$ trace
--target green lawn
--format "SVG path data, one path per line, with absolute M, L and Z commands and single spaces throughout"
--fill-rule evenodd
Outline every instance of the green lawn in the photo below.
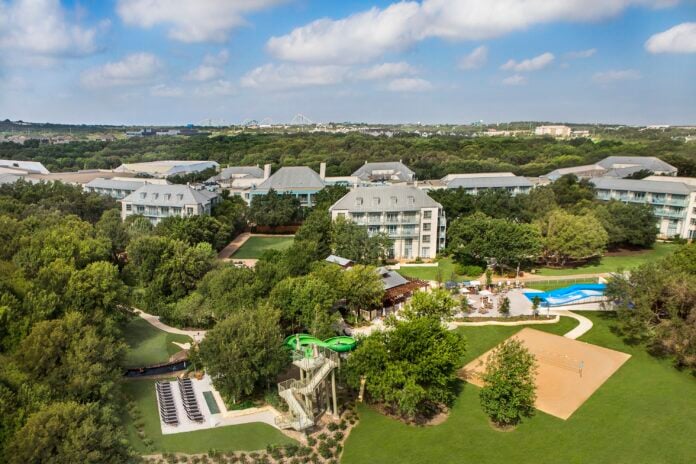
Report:
M 543 291 L 548 291 L 576 284 L 587 283 L 597 283 L 599 279 L 595 278 L 584 278 L 582 279 L 563 279 L 535 281 L 529 281 L 525 282 L 526 287 L 530 289 L 542 290 Z
M 294 238 L 286 236 L 276 237 L 269 237 L 251 236 L 232 256 L 233 259 L 259 259 L 263 253 L 268 250 L 279 250 L 281 251 L 287 249 L 292 245 Z
M 152 365 L 167 362 L 170 356 L 181 350 L 181 348 L 171 342 L 186 343 L 191 343 L 189 336 L 166 333 L 154 327 L 146 321 L 137 316 L 127 323 L 123 330 L 124 337 L 129 348 L 125 360 L 125 365 L 131 367 L 136 367 Z
M 656 243 L 653 248 L 649 250 L 639 251 L 623 256 L 607 256 L 602 258 L 599 264 L 589 265 L 566 269 L 557 269 L 545 268 L 539 269 L 538 274 L 548 276 L 559 276 L 592 273 L 605 273 L 617 271 L 619 269 L 631 269 L 647 262 L 652 261 L 667 256 L 676 250 L 679 245 L 668 243 Z
M 128 418 L 126 421 L 126 428 L 129 442 L 138 453 L 147 454 L 160 452 L 205 453 L 212 449 L 224 452 L 242 450 L 262 450 L 269 444 L 283 444 L 292 443 L 290 439 L 269 425 L 261 423 L 255 423 L 232 426 L 227 426 L 192 432 L 186 432 L 162 436 L 158 414 L 154 381 L 150 380 L 131 380 L 124 382 L 124 391 L 129 398 L 136 402 L 141 413 L 146 437 L 153 440 L 153 449 L 147 449 L 138 436 L 135 428 Z
M 408 426 L 384 416 L 365 406 L 360 407 L 361 421 L 348 438 L 342 462 L 347 464 L 356 463 L 508 463 L 553 464 L 557 463 L 668 464 L 693 463 L 696 453 L 696 378 L 686 373 L 677 371 L 667 360 L 658 360 L 648 355 L 642 347 L 629 346 L 611 332 L 614 314 L 582 313 L 594 321 L 594 328 L 580 340 L 630 353 L 632 357 L 566 421 L 540 412 L 511 432 L 498 432 L 492 429 L 478 402 L 478 388 L 465 384 L 448 420 L 441 425 L 421 428 Z M 519 329 L 519 327 L 467 327 L 459 330 L 469 338 L 469 360 L 479 355 Z M 538 325 L 536 329 L 560 332 L 559 327 Z
M 404 276 L 424 280 L 441 281 L 443 282 L 451 280 L 455 267 L 451 258 L 450 257 L 439 259 L 437 267 L 431 266 L 416 266 L 402 267 L 397 271 Z M 466 276 L 454 275 L 456 281 L 468 280 Z M 481 276 L 473 276 L 472 279 L 475 279 Z

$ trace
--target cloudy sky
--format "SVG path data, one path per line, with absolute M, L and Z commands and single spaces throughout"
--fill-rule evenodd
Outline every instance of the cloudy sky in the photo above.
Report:
M 185 124 L 210 119 L 234 124 L 249 119 L 286 122 L 299 112 L 315 121 L 436 122 L 466 123 L 476 121 L 546 120 L 575 122 L 662 123 L 696 123 L 696 0 L 425 0 L 419 1 L 221 0 L 0 0 L 0 118 L 77 123 Z

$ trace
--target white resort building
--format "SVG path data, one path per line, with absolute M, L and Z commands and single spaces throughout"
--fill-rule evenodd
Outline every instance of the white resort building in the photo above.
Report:
M 409 186 L 374 186 L 354 188 L 330 208 L 332 220 L 343 217 L 367 228 L 369 234 L 385 233 L 394 241 L 390 257 L 401 260 L 420 258 L 435 259 L 437 252 L 445 246 L 446 221 L 443 207 L 418 188 Z
M 122 219 L 132 215 L 141 215 L 147 218 L 155 225 L 164 218 L 174 216 L 183 217 L 210 214 L 213 206 L 219 198 L 218 194 L 203 190 L 197 190 L 185 185 L 155 185 L 149 184 L 141 187 L 121 200 L 122 208 L 121 215 Z

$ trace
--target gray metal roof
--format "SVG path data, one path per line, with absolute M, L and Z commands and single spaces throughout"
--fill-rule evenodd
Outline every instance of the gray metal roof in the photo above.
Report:
M 260 179 L 263 178 L 264 172 L 260 167 L 256 166 L 238 166 L 232 167 L 223 168 L 220 173 L 207 180 L 211 181 L 226 180 L 235 177 L 256 178 Z
M 406 284 L 410 281 L 408 280 L 395 271 L 382 267 L 377 269 L 377 272 L 381 277 L 384 288 L 384 290 L 388 290 L 395 287 Z
M 0 185 L 13 184 L 22 179 L 22 176 L 20 176 L 13 174 L 0 174 Z
M 631 156 L 610 156 L 596 163 L 607 170 L 626 166 L 616 166 L 619 165 L 632 165 L 641 166 L 642 169 L 653 171 L 677 172 L 677 168 L 655 157 Z
M 256 188 L 259 190 L 268 190 L 272 189 L 276 191 L 282 191 L 298 189 L 314 189 L 319 190 L 325 187 L 325 183 L 315 171 L 308 167 L 304 166 L 297 166 L 293 167 L 282 167 Z
M 687 195 L 696 190 L 696 186 L 691 186 L 684 183 L 676 182 L 664 182 L 653 180 L 644 180 L 622 179 L 607 177 L 600 177 L 589 180 L 594 184 L 597 189 L 610 190 L 635 191 L 650 193 L 665 193 L 672 194 Z
M 330 263 L 336 264 L 343 267 L 346 267 L 354 263 L 352 262 L 354 261 L 335 255 L 330 255 L 324 260 Z
M 601 166 L 597 164 L 593 164 L 591 165 L 585 165 L 562 168 L 556 169 L 543 176 L 548 179 L 554 181 L 566 174 L 573 174 L 589 172 L 594 172 L 599 175 L 603 175 L 607 170 Z
M 50 173 L 41 162 L 31 161 L 12 160 L 6 159 L 0 159 L 0 166 L 24 170 L 29 173 L 48 174 Z
M 369 180 L 373 178 L 383 178 L 388 177 L 392 180 L 396 180 L 406 182 L 413 180 L 415 173 L 400 161 L 396 162 L 374 162 L 366 163 L 354 172 L 351 176 L 355 176 L 363 180 Z M 384 172 L 390 172 L 388 175 Z
M 400 185 L 393 185 L 389 186 L 382 186 L 362 187 L 354 188 L 332 206 L 329 210 L 346 210 L 354 212 L 409 211 L 423 208 L 443 208 L 440 204 L 431 198 L 423 191 L 415 187 Z
M 159 185 L 147 184 L 142 186 L 124 198 L 122 201 L 140 205 L 165 206 L 181 206 L 195 204 L 200 204 L 204 205 L 210 202 L 210 200 L 218 196 L 216 193 L 203 190 L 197 190 L 185 185 Z
M 129 190 L 134 191 L 141 187 L 147 183 L 145 179 L 140 180 L 134 179 L 126 181 L 122 180 L 118 180 L 103 178 L 96 178 L 85 184 L 86 187 L 98 188 L 107 189 L 112 189 Z
M 447 183 L 447 188 L 495 188 L 518 187 L 532 187 L 533 185 L 529 180 L 524 177 L 514 176 L 502 176 L 500 177 L 483 177 L 461 178 L 457 178 Z

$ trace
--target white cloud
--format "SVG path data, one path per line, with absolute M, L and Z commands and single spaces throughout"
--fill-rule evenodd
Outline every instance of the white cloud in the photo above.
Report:
M 589 49 L 576 51 L 572 51 L 565 54 L 565 57 L 569 59 L 582 59 L 589 58 L 595 55 L 598 49 L 594 48 L 591 48 Z
M 387 90 L 394 92 L 419 92 L 426 91 L 432 89 L 432 84 L 428 81 L 424 79 L 418 78 L 398 78 L 400 79 L 395 79 L 389 82 L 387 86 Z
M 389 63 L 383 63 L 359 70 L 355 74 L 355 78 L 363 80 L 376 80 L 396 77 L 411 74 L 415 74 L 416 70 L 412 66 L 405 62 L 391 62 Z
M 636 70 L 632 69 L 626 69 L 624 70 L 611 70 L 602 72 L 598 72 L 593 75 L 592 79 L 596 82 L 602 84 L 606 84 L 618 81 L 636 80 L 642 77 L 640 73 Z
M 163 84 L 159 84 L 152 87 L 151 86 L 150 93 L 152 96 L 168 98 L 173 98 L 180 97 L 184 95 L 184 90 L 179 87 L 174 87 Z
M 209 54 L 205 56 L 201 65 L 187 73 L 184 77 L 185 80 L 189 80 L 202 82 L 207 81 L 221 77 L 224 73 L 222 66 L 229 60 L 229 53 L 225 50 L 223 50 L 216 55 Z
M 519 74 L 515 74 L 513 75 L 503 79 L 502 82 L 505 85 L 510 86 L 521 85 L 527 83 L 527 79 L 523 76 Z
M 240 82 L 243 87 L 263 89 L 266 90 L 278 90 L 298 88 L 314 86 L 323 86 L 336 84 L 344 80 L 348 72 L 348 68 L 340 66 L 311 66 L 282 64 L 278 65 L 274 64 L 266 64 L 250 71 L 241 78 Z
M 542 69 L 551 63 L 554 59 L 554 55 L 548 52 L 547 52 L 532 58 L 523 60 L 519 62 L 511 59 L 500 67 L 502 68 L 500 69 L 518 72 L 527 72 L 536 71 Z
M 168 36 L 172 39 L 188 43 L 203 42 L 223 42 L 227 40 L 231 31 L 236 28 L 245 24 L 244 15 L 253 12 L 263 10 L 286 1 L 284 0 L 125 0 L 119 0 L 117 6 L 117 13 L 126 24 L 147 28 L 159 25 L 165 25 L 169 26 Z
M 645 44 L 646 50 L 653 54 L 662 53 L 696 53 L 696 22 L 686 22 L 673 27 L 665 31 L 655 34 L 648 39 Z
M 467 55 L 461 58 L 458 65 L 460 69 L 467 70 L 477 69 L 481 67 L 486 63 L 488 55 L 488 48 L 485 46 L 479 46 Z
M 231 81 L 220 79 L 213 82 L 200 85 L 194 89 L 194 94 L 198 96 L 204 97 L 227 96 L 234 95 L 236 92 L 236 87 Z
M 152 80 L 156 76 L 162 65 L 159 59 L 154 55 L 147 53 L 136 53 L 127 56 L 119 61 L 109 62 L 102 66 L 92 68 L 84 72 L 81 77 L 81 81 L 84 86 L 90 88 L 100 88 L 107 87 L 136 85 L 146 83 Z
M 59 0 L 16 0 L 8 2 L 0 0 L 0 49 L 5 49 L 33 54 L 45 57 L 60 56 L 81 56 L 93 53 L 97 50 L 96 37 L 99 28 L 86 28 L 70 21 L 66 16 L 66 11 L 61 5 Z M 109 22 L 105 22 L 101 26 L 106 26 Z
M 286 35 L 269 39 L 267 49 L 274 56 L 283 60 L 307 63 L 338 64 L 367 62 L 382 56 L 386 53 L 405 49 L 422 40 L 433 37 L 451 40 L 480 40 L 498 37 L 539 24 L 563 21 L 568 22 L 596 21 L 617 15 L 630 6 L 637 5 L 659 7 L 673 5 L 676 0 L 486 0 L 423 0 L 423 2 L 405 1 L 394 3 L 382 9 L 376 7 L 341 19 L 320 19 L 295 29 Z

